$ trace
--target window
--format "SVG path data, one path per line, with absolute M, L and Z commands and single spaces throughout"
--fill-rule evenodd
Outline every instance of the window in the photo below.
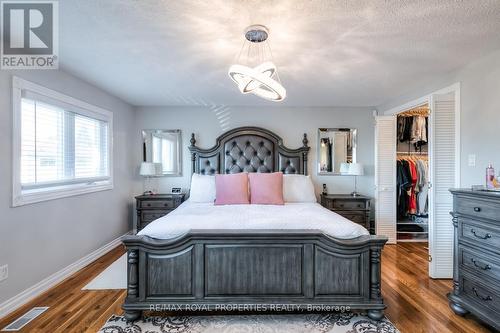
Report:
M 14 118 L 14 152 L 13 207 L 25 204 L 112 188 L 111 148 L 112 126 L 112 113 L 21 79 L 14 77 L 13 84 Z

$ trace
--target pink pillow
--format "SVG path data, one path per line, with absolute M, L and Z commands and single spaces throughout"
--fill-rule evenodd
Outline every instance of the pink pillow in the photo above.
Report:
M 283 192 L 283 173 L 279 172 L 274 173 L 250 173 L 248 176 L 250 185 L 250 189 L 251 203 L 254 204 L 284 205 Z
M 216 192 L 216 196 L 215 205 L 247 204 L 249 204 L 248 189 L 248 178 L 247 173 L 240 173 L 236 174 L 215 174 Z

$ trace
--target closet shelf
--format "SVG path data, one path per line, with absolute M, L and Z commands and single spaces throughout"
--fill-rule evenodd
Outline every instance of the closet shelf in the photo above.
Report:
M 428 222 L 422 222 L 406 221 L 399 221 L 398 220 L 397 225 L 412 225 L 427 226 L 428 224 Z

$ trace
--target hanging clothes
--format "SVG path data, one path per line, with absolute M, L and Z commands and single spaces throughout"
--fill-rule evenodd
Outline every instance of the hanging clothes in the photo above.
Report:
M 428 213 L 428 162 L 417 157 L 412 157 L 410 158 L 401 158 L 396 162 L 397 180 L 397 207 L 398 219 L 402 219 L 407 218 L 411 215 L 422 216 L 426 216 Z
M 418 189 L 417 202 L 418 203 L 417 212 L 418 215 L 428 215 L 428 184 L 429 180 L 428 175 L 428 162 L 423 160 L 417 160 L 417 171 L 419 175 L 417 185 Z
M 409 201 L 408 206 L 408 212 L 413 215 L 416 214 L 417 210 L 417 201 L 415 189 L 418 177 L 416 166 L 415 162 L 411 160 L 408 161 L 411 177 L 411 185 L 409 189 L 408 190 Z
M 416 144 L 418 143 L 422 144 L 426 144 L 428 140 L 427 139 L 427 132 L 426 121 L 427 117 L 421 116 L 414 116 L 413 119 L 411 131 L 411 136 L 410 140 L 411 142 Z

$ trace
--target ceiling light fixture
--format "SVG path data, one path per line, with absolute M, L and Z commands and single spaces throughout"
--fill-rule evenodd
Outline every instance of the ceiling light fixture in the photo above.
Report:
M 286 96 L 286 90 L 282 85 L 276 67 L 272 61 L 273 59 L 271 49 L 267 40 L 270 31 L 264 25 L 251 25 L 245 31 L 245 39 L 241 49 L 236 58 L 235 63 L 229 69 L 228 73 L 230 77 L 238 86 L 240 92 L 244 94 L 251 93 L 268 100 L 275 101 L 282 101 Z

